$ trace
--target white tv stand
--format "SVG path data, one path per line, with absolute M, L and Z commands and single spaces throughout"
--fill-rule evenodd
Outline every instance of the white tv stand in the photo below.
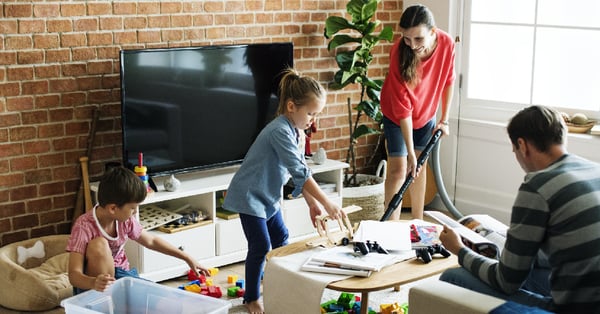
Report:
M 227 189 L 237 167 L 228 168 L 176 175 L 181 182 L 181 186 L 174 192 L 168 192 L 164 190 L 163 183 L 168 177 L 154 178 L 159 191 L 149 195 L 140 207 L 140 211 L 144 210 L 144 205 L 152 204 L 166 209 L 176 209 L 188 204 L 193 208 L 202 210 L 213 222 L 178 232 L 168 233 L 152 230 L 148 231 L 164 239 L 178 248 L 187 252 L 205 266 L 210 267 L 217 267 L 245 260 L 247 250 L 247 246 L 239 218 L 229 220 L 217 218 L 216 214 L 217 202 L 216 198 L 218 193 Z M 133 241 L 128 241 L 125 248 L 131 267 L 137 267 L 141 277 L 154 281 L 160 281 L 185 275 L 189 269 L 188 265 L 178 259 L 147 249 Z M 317 234 L 310 220 L 306 204 L 303 199 L 283 200 L 282 210 L 283 216 L 290 233 L 290 242 L 294 242 Z M 345 163 L 328 159 L 324 164 L 317 165 L 309 161 L 309 165 L 317 182 L 327 182 L 335 185 L 335 191 L 327 193 L 330 198 L 342 206 L 343 170 L 349 166 Z

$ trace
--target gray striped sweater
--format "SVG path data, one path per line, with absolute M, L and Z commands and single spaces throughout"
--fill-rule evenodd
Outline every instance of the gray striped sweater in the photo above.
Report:
M 578 313 L 600 313 L 600 165 L 568 153 L 544 170 L 528 173 L 519 189 L 512 211 L 510 224 L 507 234 L 507 240 L 499 260 L 486 258 L 468 249 L 462 249 L 459 254 L 459 261 L 462 266 L 491 286 L 507 294 L 511 294 L 517 291 L 529 273 L 530 268 L 545 265 L 551 268 L 551 295 L 555 304 L 560 312 Z

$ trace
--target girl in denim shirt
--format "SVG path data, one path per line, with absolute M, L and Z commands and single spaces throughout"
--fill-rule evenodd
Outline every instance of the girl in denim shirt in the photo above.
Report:
M 259 302 L 261 274 L 268 251 L 287 244 L 288 230 L 284 223 L 280 208 L 284 185 L 291 179 L 296 189 L 291 193 L 295 197 L 302 194 L 307 203 L 312 223 L 316 225 L 316 216 L 322 215 L 322 207 L 332 219 L 342 218 L 345 214 L 338 205 L 331 201 L 318 186 L 304 160 L 303 152 L 298 151 L 299 133 L 310 127 L 324 107 L 326 98 L 325 90 L 317 81 L 309 77 L 301 76 L 293 69 L 286 69 L 283 74 L 280 85 L 278 116 L 262 130 L 248 152 L 240 168 L 233 177 L 227 192 L 223 206 L 225 209 L 239 213 L 241 222 L 248 244 L 248 251 L 245 263 L 246 290 L 243 298 L 249 313 L 264 313 L 263 305 Z

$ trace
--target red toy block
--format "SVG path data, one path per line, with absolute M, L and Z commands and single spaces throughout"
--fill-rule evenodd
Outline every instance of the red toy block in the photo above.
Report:
M 245 290 L 241 288 L 237 290 L 236 293 L 237 297 L 243 297 L 245 292 Z
M 220 287 L 218 286 L 209 286 L 207 287 L 208 291 L 208 295 L 212 297 L 219 298 L 223 297 L 222 296 L 222 293 Z

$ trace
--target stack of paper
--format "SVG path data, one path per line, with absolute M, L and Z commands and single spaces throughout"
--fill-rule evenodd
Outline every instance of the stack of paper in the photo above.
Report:
M 310 257 L 300 269 L 307 271 L 350 275 L 357 276 L 368 277 L 372 271 L 379 271 L 384 267 L 409 258 L 414 257 L 414 252 L 409 250 L 404 252 L 387 254 L 375 253 L 375 252 L 364 255 L 362 253 L 353 251 L 353 247 L 351 246 L 339 246 L 323 250 Z
M 355 242 L 365 242 L 369 241 L 372 243 L 377 242 L 380 246 L 389 251 L 407 251 L 411 250 L 410 231 L 410 223 L 406 221 L 387 221 L 383 222 L 379 221 L 366 220 L 360 222 L 359 229 L 355 232 L 353 240 Z

